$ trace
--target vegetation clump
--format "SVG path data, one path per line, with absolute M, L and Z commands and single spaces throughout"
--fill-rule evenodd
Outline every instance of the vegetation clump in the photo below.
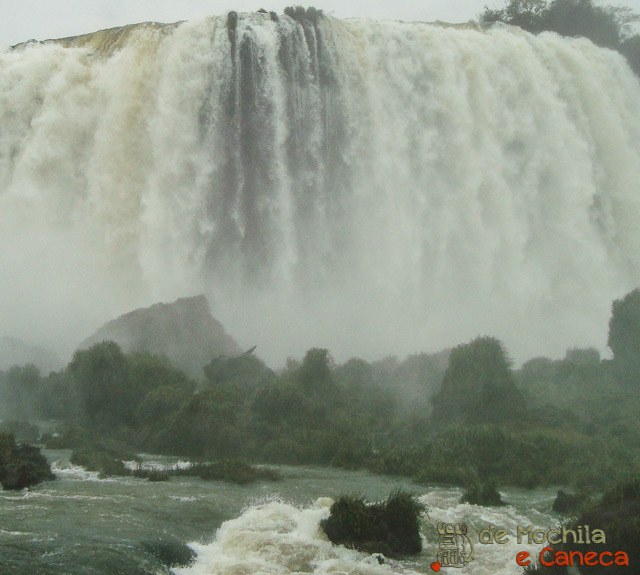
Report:
M 211 358 L 198 382 L 189 378 L 166 358 L 143 352 L 125 353 L 114 342 L 102 342 L 76 353 L 66 369 L 43 377 L 33 366 L 15 367 L 0 373 L 0 404 L 5 418 L 59 419 L 64 423 L 61 433 L 41 438 L 49 449 L 74 448 L 73 461 L 107 475 L 132 475 L 160 481 L 177 473 L 245 483 L 254 478 L 269 478 L 251 471 L 248 462 L 330 465 L 351 469 L 364 468 L 380 473 L 410 477 L 423 484 L 476 485 L 492 478 L 500 484 L 524 487 L 566 485 L 576 489 L 606 489 L 609 483 L 640 468 L 640 405 L 637 392 L 640 381 L 640 293 L 637 289 L 613 304 L 608 336 L 614 359 L 601 359 L 597 349 L 569 349 L 564 359 L 533 358 L 515 370 L 501 341 L 487 335 L 437 354 L 418 354 L 401 361 L 394 357 L 370 363 L 356 358 L 337 366 L 327 348 L 311 348 L 300 361 L 292 360 L 277 374 L 251 353 Z M 165 474 L 143 469 L 131 473 L 122 461 L 135 458 L 126 451 L 175 455 L 202 462 L 186 473 L 170 470 Z
M 38 484 L 42 481 L 55 479 L 48 462 L 41 453 L 39 448 L 28 445 L 17 445 L 13 435 L 0 432 L 0 483 L 4 490 L 18 490 Z
M 91 445 L 75 449 L 72 453 L 70 460 L 72 464 L 81 466 L 90 471 L 98 471 L 100 477 L 123 476 L 131 475 L 131 471 L 124 465 L 124 460 L 131 460 L 135 459 L 135 455 L 122 453 L 106 448 L 101 445 Z
M 337 544 L 369 553 L 380 553 L 386 556 L 393 557 L 419 553 L 422 548 L 419 528 L 421 515 L 427 508 L 412 495 L 400 489 L 391 493 L 385 502 L 370 504 L 362 497 L 354 495 L 340 497 L 331 505 L 329 517 L 321 521 L 321 526 L 331 542 Z
M 497 489 L 495 482 L 491 480 L 484 482 L 478 481 L 468 487 L 460 500 L 461 503 L 468 503 L 476 505 L 489 506 L 502 506 L 506 505 Z
M 89 441 L 89 436 L 86 430 L 76 425 L 67 425 L 58 433 L 45 433 L 42 437 L 42 441 L 48 449 L 74 449 L 86 445 Z
M 596 45 L 616 50 L 626 57 L 629 64 L 636 74 L 640 75 L 640 35 L 635 33 L 634 24 L 638 22 L 640 16 L 628 7 L 601 6 L 593 0 L 508 0 L 504 8 L 500 9 L 485 8 L 480 15 L 480 22 L 486 24 L 498 21 L 517 26 L 535 34 L 545 31 L 551 31 L 567 37 L 581 36 L 589 39 Z
M 205 463 L 198 463 L 186 468 L 171 470 L 170 474 L 174 475 L 189 476 L 196 476 L 206 480 L 221 480 L 243 485 L 259 480 L 278 481 L 282 479 L 282 474 L 276 470 L 264 467 L 254 466 L 241 459 L 232 459 L 230 458 L 215 462 Z

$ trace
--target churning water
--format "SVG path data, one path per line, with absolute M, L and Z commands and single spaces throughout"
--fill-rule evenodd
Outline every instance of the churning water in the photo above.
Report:
M 491 524 L 507 529 L 512 535 L 507 545 L 479 545 L 476 538 L 476 557 L 466 568 L 454 570 L 461 575 L 521 575 L 515 560 L 516 553 L 527 549 L 534 556 L 541 546 L 516 545 L 516 525 L 555 528 L 560 519 L 551 512 L 554 490 L 503 490 L 503 497 L 512 505 L 493 509 L 458 503 L 461 493 L 458 489 L 428 488 L 398 478 L 315 467 L 281 467 L 285 479 L 279 483 L 264 482 L 243 486 L 176 476 L 170 482 L 152 483 L 138 478 L 116 478 L 103 480 L 68 463 L 69 451 L 48 452 L 58 479 L 23 492 L 0 493 L 0 572 L 15 575 L 168 575 L 168 571 L 144 544 L 160 540 L 187 541 L 199 555 L 190 568 L 173 568 L 179 575 L 287 575 L 297 573 L 371 575 L 433 573 L 429 565 L 435 560 L 438 546 L 437 522 L 465 522 L 474 534 Z M 421 554 L 410 559 L 380 565 L 376 557 L 332 545 L 320 529 L 319 521 L 328 515 L 331 498 L 346 493 L 360 493 L 372 501 L 384 499 L 396 487 L 404 487 L 418 494 L 429 510 L 422 524 L 424 548 Z M 170 458 L 147 458 L 147 464 L 174 465 L 176 461 Z
M 640 84 L 621 56 L 582 39 L 567 39 L 548 33 L 535 36 L 500 25 L 483 32 L 469 27 L 357 20 L 272 18 L 269 14 L 240 14 L 173 25 L 142 24 L 44 44 L 33 43 L 0 53 L 0 323 L 2 330 L 25 339 L 62 342 L 67 352 L 102 322 L 135 307 L 204 291 L 216 315 L 244 345 L 257 344 L 266 360 L 277 363 L 314 345 L 328 347 L 340 358 L 441 349 L 487 332 L 502 339 L 518 360 L 542 353 L 558 356 L 574 344 L 604 347 L 611 301 L 640 284 Z

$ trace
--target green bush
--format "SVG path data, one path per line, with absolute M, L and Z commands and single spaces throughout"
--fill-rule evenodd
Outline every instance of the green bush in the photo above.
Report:
M 506 505 L 497 489 L 494 481 L 490 480 L 485 482 L 476 482 L 468 487 L 460 500 L 461 503 L 467 503 L 485 506 L 502 506 Z
M 390 557 L 419 553 L 422 548 L 420 533 L 420 517 L 426 508 L 409 493 L 398 490 L 391 493 L 388 499 L 383 503 L 368 504 L 363 497 L 355 495 L 339 497 L 331 506 L 329 517 L 321 521 L 321 526 L 331 543 L 340 544 L 369 553 L 381 553 Z
M 232 482 L 242 485 L 259 480 L 277 481 L 282 479 L 282 474 L 276 470 L 270 468 L 253 466 L 243 460 L 237 459 L 225 459 L 216 462 L 206 463 L 197 463 L 187 468 L 181 469 L 175 469 L 170 471 L 170 475 L 193 476 L 197 476 L 206 480 L 218 480 Z
M 0 434 L 0 483 L 5 490 L 18 490 L 38 484 L 42 481 L 56 479 L 45 457 L 41 454 L 40 449 L 29 445 L 16 445 L 14 435 L 6 434 Z
M 118 476 L 124 476 L 132 474 L 124 465 L 123 460 L 132 458 L 125 455 L 116 453 L 110 450 L 105 449 L 101 446 L 95 445 L 93 446 L 87 446 L 73 450 L 70 460 L 72 464 L 84 467 L 87 471 L 98 471 L 101 477 Z

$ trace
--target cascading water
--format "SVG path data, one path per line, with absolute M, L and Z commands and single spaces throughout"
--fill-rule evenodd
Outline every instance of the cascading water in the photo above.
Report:
M 0 327 L 23 339 L 65 342 L 67 352 L 102 322 L 135 307 L 201 292 L 208 294 L 214 313 L 243 344 L 258 344 L 262 356 L 277 363 L 314 345 L 330 348 L 340 358 L 434 350 L 486 333 L 500 337 L 518 360 L 544 353 L 557 356 L 572 345 L 604 346 L 611 301 L 640 284 L 640 86 L 621 56 L 582 39 L 564 39 L 551 33 L 535 36 L 500 25 L 487 30 L 413 23 L 342 21 L 330 17 L 234 14 L 176 25 L 143 24 L 59 41 L 21 46 L 0 54 Z

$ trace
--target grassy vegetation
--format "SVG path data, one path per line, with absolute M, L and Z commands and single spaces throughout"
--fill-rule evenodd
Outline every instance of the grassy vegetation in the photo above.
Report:
M 126 454 L 105 448 L 101 445 L 93 445 L 79 448 L 73 451 L 70 460 L 75 465 L 79 465 L 89 471 L 98 471 L 100 477 L 123 476 L 131 475 L 130 471 L 123 462 L 136 459 L 134 454 Z
M 188 476 L 196 476 L 206 480 L 218 480 L 231 482 L 242 485 L 260 480 L 277 481 L 282 480 L 282 474 L 276 470 L 269 468 L 251 465 L 244 460 L 236 459 L 227 459 L 209 463 L 197 463 L 185 468 L 177 468 L 169 471 L 169 475 Z
M 132 470 L 125 466 L 124 461 L 140 461 L 138 457 L 132 454 L 109 449 L 99 444 L 84 446 L 73 451 L 70 459 L 71 463 L 81 466 L 90 471 L 99 471 L 100 477 L 121 476 L 130 476 L 154 482 L 169 481 L 172 476 L 193 476 L 208 480 L 217 480 L 231 482 L 242 485 L 261 480 L 277 481 L 282 479 L 282 474 L 277 470 L 265 467 L 251 465 L 244 460 L 236 458 L 228 458 L 213 462 L 197 462 L 185 467 L 176 467 L 160 470 L 139 468 Z
M 332 543 L 345 546 L 369 553 L 381 553 L 386 556 L 393 557 L 420 553 L 422 546 L 419 527 L 421 515 L 427 508 L 406 491 L 397 490 L 391 493 L 387 500 L 381 503 L 367 503 L 363 497 L 352 495 L 341 496 L 332 504 L 329 517 L 321 522 L 322 528 Z

